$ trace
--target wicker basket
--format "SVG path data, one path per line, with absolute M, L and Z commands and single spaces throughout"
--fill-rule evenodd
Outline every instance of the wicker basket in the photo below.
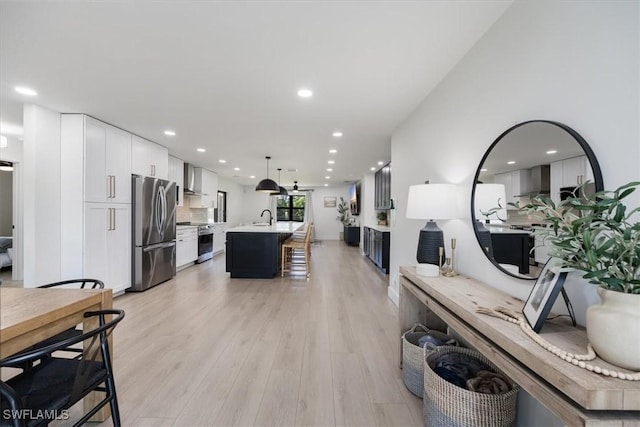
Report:
M 407 388 L 415 395 L 421 398 L 423 397 L 423 393 L 425 349 L 418 345 L 419 339 L 426 335 L 431 335 L 441 340 L 446 341 L 452 340 L 452 338 L 441 332 L 429 329 L 425 326 L 419 323 L 415 323 L 410 330 L 405 332 L 402 336 L 402 364 L 403 380 Z M 431 349 L 426 352 L 430 353 Z
M 518 387 L 513 381 L 509 380 L 512 389 L 506 393 L 493 395 L 470 391 L 448 382 L 436 374 L 431 368 L 442 355 L 453 352 L 458 352 L 474 358 L 486 364 L 495 372 L 509 378 L 484 356 L 475 350 L 458 347 L 443 346 L 425 356 L 424 379 L 424 393 L 423 412 L 425 425 L 432 427 L 496 427 L 511 426 L 515 424 Z

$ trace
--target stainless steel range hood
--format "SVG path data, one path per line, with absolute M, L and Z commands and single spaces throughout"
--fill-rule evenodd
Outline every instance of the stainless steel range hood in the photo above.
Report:
M 540 165 L 530 168 L 530 184 L 527 192 L 518 195 L 518 197 L 529 197 L 539 195 L 550 195 L 550 165 Z
M 183 190 L 185 194 L 190 195 L 202 195 L 198 190 L 196 186 L 196 181 L 195 166 L 186 162 L 184 165 L 184 182 L 183 184 L 184 188 Z

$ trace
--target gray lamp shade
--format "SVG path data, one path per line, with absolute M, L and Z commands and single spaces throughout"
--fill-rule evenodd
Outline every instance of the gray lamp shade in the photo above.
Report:
M 256 185 L 255 191 L 265 192 L 271 194 L 278 193 L 280 192 L 280 188 L 276 182 L 268 178 L 261 180 L 257 186 Z

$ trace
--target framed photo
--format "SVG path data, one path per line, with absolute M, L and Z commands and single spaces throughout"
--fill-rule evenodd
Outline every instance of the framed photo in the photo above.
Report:
M 557 266 L 553 258 L 546 263 L 537 280 L 524 306 L 523 311 L 525 318 L 533 330 L 537 333 L 539 332 L 564 284 L 568 272 Z
M 324 197 L 324 207 L 327 208 L 335 208 L 337 205 L 337 198 L 334 196 L 326 196 L 328 197 Z

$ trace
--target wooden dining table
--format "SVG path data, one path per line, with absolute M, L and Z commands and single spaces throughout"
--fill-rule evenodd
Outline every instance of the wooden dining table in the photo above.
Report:
M 99 321 L 97 317 L 85 319 L 84 312 L 108 309 L 112 308 L 113 297 L 110 289 L 17 288 L 0 288 L 0 359 L 12 355 L 56 334 L 82 323 L 84 331 L 99 327 Z M 102 398 L 101 393 L 93 392 L 84 399 L 85 410 L 91 409 Z M 104 421 L 110 417 L 109 405 L 101 409 L 90 421 Z M 110 349 L 113 353 L 113 346 L 110 341 Z

